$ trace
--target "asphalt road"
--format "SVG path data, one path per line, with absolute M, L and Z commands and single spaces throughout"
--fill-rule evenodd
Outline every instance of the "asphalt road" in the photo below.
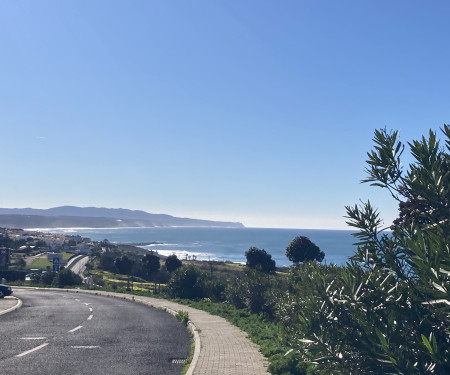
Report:
M 188 330 L 170 314 L 141 304 L 117 299 L 93 295 L 15 288 L 13 294 L 23 300 L 23 307 L 0 317 L 0 375 L 34 374 L 58 375 L 63 374 L 109 374 L 179 374 L 183 366 L 179 360 L 188 357 L 190 345 Z
M 86 267 L 86 265 L 89 261 L 89 257 L 87 256 L 79 256 L 75 258 L 74 258 L 70 261 L 69 262 L 66 267 L 73 271 L 75 273 L 83 277 L 83 273 Z

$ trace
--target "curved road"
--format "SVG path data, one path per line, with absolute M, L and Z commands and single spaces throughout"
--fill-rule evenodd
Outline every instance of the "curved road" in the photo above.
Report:
M 97 374 L 179 374 L 183 365 L 179 362 L 188 356 L 190 348 L 189 336 L 186 328 L 168 313 L 136 303 L 113 298 L 84 294 L 16 288 L 13 294 L 23 300 L 22 308 L 0 317 L 0 375 L 33 374 Z
M 82 277 L 83 277 L 83 273 L 89 260 L 89 256 L 85 256 L 81 255 L 71 259 L 68 263 L 66 267 L 67 268 L 71 270 L 75 273 Z

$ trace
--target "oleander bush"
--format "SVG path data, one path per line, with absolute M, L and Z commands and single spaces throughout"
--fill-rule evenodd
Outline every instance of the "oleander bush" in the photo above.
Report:
M 405 147 L 398 139 L 398 132 L 375 131 L 375 149 L 368 153 L 367 178 L 363 181 L 388 190 L 399 206 L 399 216 L 391 228 L 383 228 L 379 212 L 368 202 L 346 208 L 349 225 L 357 229 L 357 251 L 339 275 L 330 281 L 328 271 L 310 263 L 292 270 L 292 277 L 299 279 L 285 294 L 278 307 L 278 316 L 286 327 L 288 344 L 296 351 L 296 363 L 313 364 L 314 368 L 309 368 L 307 373 L 334 374 L 445 374 L 450 373 L 450 298 L 449 294 L 450 252 L 449 167 L 450 127 L 445 124 L 443 130 L 446 146 L 441 148 L 435 133 L 430 131 L 429 136 L 409 144 L 414 161 L 405 172 L 399 159 Z

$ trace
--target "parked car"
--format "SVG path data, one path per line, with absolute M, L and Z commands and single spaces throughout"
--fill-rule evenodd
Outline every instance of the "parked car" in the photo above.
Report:
M 3 297 L 8 296 L 12 294 L 13 292 L 11 287 L 7 285 L 3 284 L 0 284 L 0 298 L 5 298 Z

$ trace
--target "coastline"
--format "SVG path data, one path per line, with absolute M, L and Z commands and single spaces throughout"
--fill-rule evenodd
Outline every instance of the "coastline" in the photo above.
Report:
M 100 242 L 106 239 L 113 244 L 117 244 L 144 255 L 149 251 L 156 251 L 162 258 L 176 253 L 178 258 L 184 260 L 193 259 L 205 261 L 218 261 L 242 264 L 246 262 L 245 253 L 251 246 L 266 250 L 276 262 L 277 267 L 292 265 L 285 255 L 286 246 L 297 236 L 306 236 L 320 248 L 325 254 L 324 263 L 329 264 L 345 265 L 349 257 L 354 255 L 356 239 L 351 235 L 356 231 L 346 230 L 328 230 L 312 229 L 308 230 L 283 228 L 257 228 L 177 227 L 165 227 L 99 228 L 78 229 L 73 227 L 64 229 L 48 228 L 48 232 L 38 228 L 37 233 L 41 233 L 56 245 L 58 240 L 50 237 L 68 236 L 68 240 L 72 237 L 81 237 L 88 245 L 87 241 Z

